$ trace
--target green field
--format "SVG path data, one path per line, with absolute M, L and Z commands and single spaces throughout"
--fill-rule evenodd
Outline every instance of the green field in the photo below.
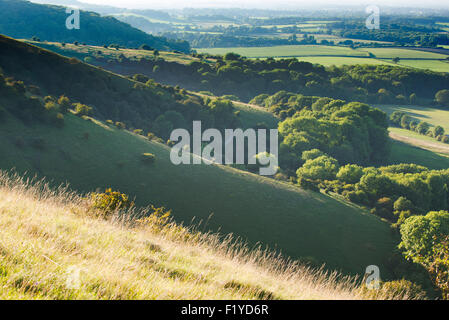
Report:
M 439 125 L 443 127 L 445 131 L 449 133 L 449 110 L 439 109 L 430 107 L 414 106 L 385 105 L 374 105 L 385 112 L 389 115 L 395 111 L 400 111 L 405 112 L 413 118 L 421 121 L 425 121 L 434 126 Z
M 408 67 L 423 69 L 428 69 L 433 71 L 442 72 L 449 72 L 449 62 L 437 60 L 403 60 L 398 63 L 398 65 Z
M 286 46 L 262 47 L 245 47 L 223 48 L 201 48 L 195 49 L 201 53 L 205 53 L 223 55 L 229 52 L 234 52 L 249 58 L 265 58 L 269 57 L 280 58 L 285 58 L 296 57 L 303 61 L 319 64 L 327 66 L 334 65 L 351 65 L 364 64 L 379 65 L 383 64 L 424 69 L 441 72 L 449 72 L 449 62 L 443 61 L 448 55 L 409 49 L 395 48 L 370 48 L 352 49 L 348 47 L 334 46 L 308 45 Z M 397 56 L 402 60 L 396 64 L 391 60 Z M 334 38 L 329 40 L 337 41 L 342 39 Z M 373 57 L 368 56 L 372 53 Z
M 285 46 L 261 47 L 245 47 L 223 48 L 201 48 L 195 49 L 201 53 L 206 53 L 223 55 L 229 52 L 234 52 L 243 56 L 250 58 L 281 57 L 292 57 L 315 56 L 333 56 L 337 57 L 341 56 L 345 57 L 367 57 L 369 56 L 367 52 L 363 52 L 346 47 L 313 45 L 290 45 Z
M 442 155 L 438 154 L 434 152 L 410 145 L 405 143 L 392 140 L 392 146 L 388 164 L 414 163 L 420 165 L 436 170 L 447 169 L 449 168 L 449 157 Z
M 56 184 L 69 181 L 72 187 L 83 192 L 111 187 L 131 195 L 141 205 L 152 203 L 173 209 L 173 214 L 178 222 L 183 221 L 188 224 L 195 217 L 194 224 L 203 221 L 202 230 L 219 230 L 223 233 L 233 233 L 248 240 L 250 244 L 261 243 L 277 249 L 294 258 L 308 257 L 314 261 L 327 263 L 329 267 L 353 273 L 363 273 L 367 265 L 374 264 L 381 266 L 397 242 L 392 235 L 388 224 L 356 207 L 321 194 L 302 190 L 289 184 L 226 167 L 214 165 L 188 165 L 174 166 L 169 159 L 169 148 L 128 132 L 76 117 L 67 114 L 65 127 L 61 129 L 36 124 L 28 127 L 10 117 L 0 124 L 0 169 L 16 168 L 21 173 L 26 171 L 31 175 L 36 173 L 40 177 L 46 176 Z M 156 155 L 156 162 L 149 166 L 142 163 L 140 158 L 143 152 L 150 152 Z M 29 144 L 36 136 L 45 140 L 45 150 L 35 149 Z M 25 142 L 24 147 L 17 147 L 14 141 L 20 137 Z M 88 140 L 82 138 L 88 133 Z
M 391 65 L 391 62 L 374 59 L 368 58 L 344 57 L 320 57 L 298 57 L 298 60 L 303 61 L 309 62 L 315 64 L 320 64 L 325 66 L 329 66 L 333 65 L 337 66 L 348 65 L 360 65 L 364 64 L 375 65 Z
M 447 55 L 430 52 L 423 51 L 410 49 L 396 48 L 361 48 L 356 51 L 364 52 L 368 52 L 373 54 L 376 58 L 385 59 L 391 58 L 398 57 L 402 59 L 446 59 Z

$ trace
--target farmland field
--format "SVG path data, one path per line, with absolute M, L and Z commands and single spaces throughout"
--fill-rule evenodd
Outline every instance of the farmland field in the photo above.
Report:
M 405 112 L 413 118 L 421 121 L 425 121 L 432 125 L 439 125 L 443 127 L 449 133 L 449 110 L 446 110 L 428 107 L 414 106 L 408 106 L 386 105 L 375 105 L 375 107 L 379 108 L 389 114 L 393 113 L 395 111 L 400 111 Z
M 389 160 L 389 164 L 413 163 L 437 170 L 449 168 L 449 157 L 427 150 L 402 142 L 393 140 Z
M 371 53 L 377 58 L 384 59 L 398 57 L 402 59 L 446 59 L 447 55 L 430 52 L 415 50 L 411 49 L 395 48 L 361 48 L 356 51 Z
M 403 60 L 398 63 L 398 65 L 403 66 L 417 68 L 424 69 L 428 69 L 433 71 L 442 72 L 449 72 L 449 62 L 437 60 Z
M 201 53 L 205 53 L 223 55 L 229 52 L 233 52 L 249 58 L 266 58 L 270 57 L 279 58 L 284 58 L 297 57 L 301 60 L 323 65 L 327 66 L 334 65 L 347 65 L 364 64 L 379 65 L 383 64 L 424 69 L 440 72 L 449 72 L 449 63 L 445 61 L 447 55 L 410 49 L 396 48 L 370 48 L 352 49 L 348 47 L 336 46 L 308 45 L 288 45 L 284 46 L 262 47 L 244 47 L 222 48 L 201 48 L 195 49 Z M 396 64 L 391 60 L 398 56 L 401 60 Z M 337 41 L 338 37 L 329 40 Z M 323 39 L 327 36 L 323 35 Z
M 367 52 L 363 52 L 346 47 L 313 45 L 294 45 L 288 46 L 259 47 L 245 47 L 223 48 L 200 48 L 196 51 L 203 53 L 203 52 L 213 54 L 225 54 L 229 52 L 233 52 L 251 58 L 280 57 L 291 57 L 314 56 L 332 56 L 339 57 L 337 56 L 350 57 L 366 57 L 370 56 Z

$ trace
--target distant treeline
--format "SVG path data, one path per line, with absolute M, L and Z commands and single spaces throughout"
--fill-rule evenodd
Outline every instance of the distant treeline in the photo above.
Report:
M 223 56 L 194 55 L 202 59 L 215 60 L 215 64 L 205 60 L 201 61 L 193 61 L 188 64 L 167 61 L 159 57 L 151 59 L 143 58 L 139 61 L 133 61 L 125 58 L 112 61 L 99 58 L 93 63 L 118 73 L 127 74 L 142 73 L 159 82 L 181 86 L 191 90 L 204 91 L 209 91 L 219 96 L 230 94 L 237 96 L 243 101 L 248 101 L 260 94 L 273 94 L 281 90 L 312 96 L 324 96 L 351 101 L 386 104 L 392 103 L 401 104 L 428 104 L 433 101 L 437 92 L 449 87 L 449 75 L 430 71 L 386 65 L 370 65 L 336 66 L 326 67 L 299 60 L 295 58 L 287 59 L 248 59 L 233 53 L 229 53 Z

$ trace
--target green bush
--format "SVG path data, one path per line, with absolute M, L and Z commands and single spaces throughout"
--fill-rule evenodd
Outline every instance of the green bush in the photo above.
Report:
M 114 191 L 113 192 L 111 188 L 105 189 L 105 193 L 91 193 L 88 198 L 89 203 L 89 207 L 95 214 L 99 216 L 106 217 L 120 210 L 128 209 L 134 206 L 134 202 L 130 200 L 128 196 L 118 191 Z
M 71 106 L 71 103 L 69 98 L 64 95 L 61 95 L 59 99 L 58 98 L 58 103 L 60 107 L 60 112 L 65 113 L 66 113 Z
M 154 154 L 150 153 L 144 153 L 141 155 L 141 159 L 143 163 L 147 164 L 151 164 L 155 162 L 156 158 Z
M 123 129 L 122 130 L 126 129 L 126 124 L 122 122 L 115 122 L 115 126 L 119 129 Z
M 76 103 L 74 104 L 75 110 L 74 108 L 74 113 L 79 116 L 89 116 L 92 112 L 93 108 L 89 106 L 80 103 Z

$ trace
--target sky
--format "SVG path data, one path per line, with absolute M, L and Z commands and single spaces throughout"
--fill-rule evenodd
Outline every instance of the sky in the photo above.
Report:
M 83 2 L 113 6 L 127 8 L 152 9 L 164 9 L 194 8 L 202 8 L 217 7 L 224 8 L 228 7 L 239 8 L 261 8 L 278 9 L 297 8 L 297 9 L 320 5 L 373 5 L 399 7 L 424 7 L 429 8 L 442 7 L 449 8 L 449 0 L 358 0 L 316 0 L 312 1 L 308 0 L 79 0 Z

